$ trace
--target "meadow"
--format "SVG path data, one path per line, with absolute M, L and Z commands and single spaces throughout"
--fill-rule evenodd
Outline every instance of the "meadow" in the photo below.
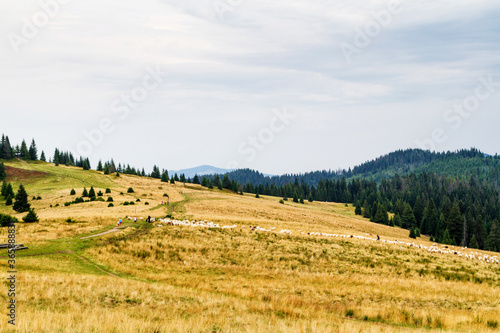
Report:
M 500 266 L 456 256 L 447 256 L 392 244 L 346 238 L 342 239 L 307 236 L 308 232 L 338 233 L 412 242 L 428 246 L 432 244 L 427 237 L 410 240 L 407 230 L 372 223 L 354 214 L 354 207 L 342 204 L 315 202 L 279 204 L 279 198 L 236 194 L 226 191 L 210 190 L 197 185 L 178 183 L 174 185 L 135 176 L 107 176 L 97 172 L 39 162 L 30 164 L 17 161 L 6 163 L 11 168 L 9 181 L 16 187 L 23 182 L 30 196 L 41 196 L 41 200 L 31 201 L 41 219 L 37 224 L 18 224 L 18 243 L 24 243 L 30 249 L 18 253 L 18 325 L 14 331 L 7 323 L 7 319 L 0 321 L 0 329 L 5 332 L 373 332 L 433 331 L 458 332 L 492 332 L 500 330 Z M 237 225 L 235 229 L 193 228 L 174 226 L 158 227 L 158 223 L 147 224 L 143 218 L 150 216 L 158 218 L 168 215 L 177 219 L 206 220 L 225 225 Z M 102 191 L 110 189 L 115 207 L 108 207 L 108 202 L 90 202 L 64 206 L 65 202 L 73 200 L 91 186 Z M 292 235 L 251 231 L 250 226 L 291 230 Z M 100 237 L 80 238 L 114 229 L 118 218 L 125 220 L 123 228 Z M 6 284 L 0 296 L 4 305 L 8 301 Z M 0 202 L 0 213 L 16 214 Z M 7 271 L 5 249 L 0 264 L 2 271 Z M 6 241 L 7 231 L 2 229 L 0 237 Z M 139 217 L 137 225 L 126 217 Z M 171 205 L 162 205 L 166 194 Z M 70 189 L 75 189 L 76 195 L 70 196 Z M 134 193 L 126 193 L 131 186 Z M 132 201 L 134 205 L 122 205 Z

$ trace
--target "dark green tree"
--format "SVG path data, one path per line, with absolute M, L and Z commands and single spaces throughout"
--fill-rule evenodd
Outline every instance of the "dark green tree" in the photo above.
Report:
M 485 248 L 483 248 L 487 251 L 500 252 L 500 237 L 499 232 L 497 226 L 497 221 L 494 221 L 491 228 L 490 233 L 487 238 L 485 244 Z
M 163 170 L 161 177 L 161 182 L 167 182 L 169 181 L 169 177 L 168 172 L 167 170 Z
M 371 216 L 371 210 L 369 204 L 367 200 L 365 200 L 363 206 L 363 217 L 366 218 L 370 218 Z
M 401 217 L 402 223 L 402 227 L 406 229 L 408 229 L 416 227 L 416 220 L 411 207 L 409 204 L 406 204 L 403 214 Z
M 97 166 L 97 171 L 101 171 L 101 173 L 104 169 L 101 161 L 100 159 Z
M 312 193 L 309 193 L 308 200 L 308 201 L 312 203 L 313 201 L 314 203 L 314 199 Z
M 30 158 L 30 156 L 28 148 L 26 143 L 25 140 L 23 140 L 21 146 L 19 153 L 20 153 L 20 157 L 23 159 L 29 160 Z
M 4 137 L 6 138 L 2 137 L 1 158 L 8 160 L 13 158 L 13 150 L 10 143 L 8 136 L 6 136 Z
M 362 215 L 362 209 L 360 201 L 359 200 L 356 202 L 355 211 L 355 215 Z
M 109 175 L 110 173 L 110 168 L 108 164 L 106 163 L 103 169 L 103 171 L 105 175 Z
M 436 236 L 436 232 L 439 220 L 439 216 L 433 199 L 430 199 L 429 203 L 425 212 L 422 223 L 420 227 L 422 235 L 423 234 Z
M 449 245 L 454 245 L 454 241 L 451 239 L 450 234 L 448 230 L 449 229 L 446 229 L 443 234 L 443 239 L 442 237 L 441 243 Z
M 7 176 L 6 174 L 5 167 L 3 161 L 0 161 L 0 180 L 5 180 L 6 176 Z
M 95 197 L 96 197 L 96 193 L 92 185 L 88 193 L 88 197 L 92 198 Z
M 186 178 L 184 174 L 181 174 L 180 178 L 180 182 L 181 182 L 185 184 L 186 182 Z
M 180 180 L 176 172 L 174 176 L 174 181 L 179 182 Z
M 470 242 L 469 241 L 469 246 L 467 247 L 474 249 L 478 249 L 479 247 L 478 243 L 477 242 L 476 237 L 477 236 L 473 235 Z
M 38 160 L 38 152 L 34 139 L 32 139 L 32 141 L 28 153 L 29 151 L 29 158 L 34 161 Z
M 32 208 L 31 207 L 26 215 L 22 218 L 25 223 L 32 223 L 40 221 L 34 209 Z
M 89 195 L 88 191 L 87 190 L 85 186 L 84 189 L 82 193 L 82 197 L 88 197 Z
M 456 200 L 453 205 L 446 221 L 446 226 L 449 232 L 450 237 L 454 244 L 460 244 L 462 239 L 463 218 L 461 214 L 459 205 Z
M 198 175 L 196 174 L 193 179 L 192 183 L 195 184 L 200 184 L 200 180 Z
M 46 157 L 44 151 L 42 151 L 40 157 L 40 161 L 46 162 Z
M 417 238 L 416 234 L 415 229 L 416 228 L 412 227 L 410 229 L 409 237 L 415 239 Z
M 297 191 L 295 191 L 293 195 L 293 202 L 298 203 L 299 203 L 299 201 Z
M 7 192 L 7 184 L 5 180 L 3 180 L 0 192 L 0 195 L 4 197 L 5 199 Z
M 15 201 L 13 205 L 13 208 L 15 211 L 20 213 L 29 211 L 31 207 L 29 203 L 28 202 L 28 195 L 23 185 L 21 183 L 15 197 Z

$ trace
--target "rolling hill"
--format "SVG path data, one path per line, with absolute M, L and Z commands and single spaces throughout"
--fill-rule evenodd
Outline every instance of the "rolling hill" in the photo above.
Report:
M 496 254 L 477 250 L 437 247 L 424 236 L 415 240 L 408 238 L 407 230 L 374 223 L 354 214 L 354 207 L 338 203 L 318 202 L 300 204 L 291 202 L 279 203 L 279 198 L 267 196 L 239 195 L 226 190 L 208 189 L 195 184 L 166 183 L 150 178 L 126 175 L 105 175 L 101 172 L 40 162 L 8 161 L 7 165 L 8 181 L 15 185 L 25 184 L 29 195 L 41 196 L 41 200 L 30 200 L 41 219 L 38 223 L 18 223 L 16 240 L 30 248 L 18 254 L 18 323 L 17 332 L 168 332 L 172 331 L 215 332 L 365 331 L 376 332 L 426 331 L 489 332 L 498 328 L 500 308 L 496 294 L 500 283 L 500 267 L 491 260 Z M 64 205 L 92 186 L 97 190 L 109 190 L 115 207 L 108 207 L 108 202 L 88 202 Z M 168 217 L 175 220 L 208 221 L 221 226 L 208 228 L 145 222 L 147 215 L 157 218 Z M 22 217 L 1 201 L 0 212 Z M 0 321 L 0 330 L 10 332 L 7 321 Z M 0 266 L 7 272 L 6 251 Z M 121 218 L 126 223 L 116 229 L 116 221 Z M 1 238 L 6 239 L 8 230 L 1 228 Z M 127 217 L 138 217 L 137 225 Z M 70 195 L 70 189 L 75 189 L 76 195 Z M 6 303 L 6 293 L 0 295 Z

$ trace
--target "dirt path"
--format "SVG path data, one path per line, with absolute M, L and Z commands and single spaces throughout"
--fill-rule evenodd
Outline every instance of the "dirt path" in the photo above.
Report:
M 104 273 L 113 277 L 120 278 L 120 277 L 99 267 L 95 264 L 91 262 L 87 259 L 78 255 L 74 255 L 83 261 L 93 266 Z
M 122 227 L 116 227 L 110 230 L 97 234 L 80 238 L 81 239 L 87 239 L 91 238 L 98 237 L 111 233 L 117 232 L 122 230 L 126 227 L 124 226 Z

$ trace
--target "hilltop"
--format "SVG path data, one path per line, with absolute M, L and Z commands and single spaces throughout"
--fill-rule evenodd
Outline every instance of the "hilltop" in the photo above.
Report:
M 280 203 L 279 198 L 270 196 L 239 195 L 228 190 L 209 189 L 196 184 L 168 183 L 155 179 L 130 175 L 106 175 L 102 172 L 47 163 L 14 160 L 6 162 L 7 180 L 16 186 L 23 182 L 30 196 L 40 196 L 41 200 L 30 200 L 41 218 L 39 223 L 18 225 L 18 243 L 24 243 L 30 249 L 18 254 L 20 276 L 18 301 L 23 304 L 18 328 L 20 332 L 87 331 L 101 332 L 228 331 L 373 331 L 440 330 L 488 332 L 497 327 L 500 310 L 496 296 L 500 281 L 500 266 L 477 258 L 494 258 L 495 253 L 451 247 L 446 255 L 425 236 L 409 239 L 407 230 L 374 223 L 354 213 L 354 206 L 330 202 Z M 155 218 L 168 217 L 175 220 L 206 221 L 235 228 L 230 229 L 175 226 L 159 223 L 147 224 L 144 219 L 149 215 Z M 87 202 L 63 206 L 92 186 L 97 190 L 110 189 L 114 207 L 108 207 L 108 202 Z M 0 203 L 0 212 L 13 214 L 11 208 Z M 115 228 L 119 217 L 126 221 L 122 227 Z M 7 331 L 6 322 L 0 322 L 1 330 Z M 5 239 L 7 230 L 1 229 L 1 237 Z M 129 217 L 139 217 L 137 225 Z M 161 204 L 167 197 L 170 205 Z M 440 250 L 432 252 L 425 249 L 435 248 Z M 77 195 L 69 195 L 73 188 Z M 334 234 L 346 237 L 328 237 Z

